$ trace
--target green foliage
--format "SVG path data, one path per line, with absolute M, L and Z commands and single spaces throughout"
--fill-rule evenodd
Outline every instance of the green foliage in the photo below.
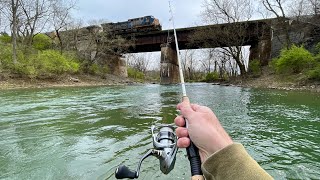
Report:
M 261 76 L 261 65 L 259 60 L 253 59 L 255 60 L 250 61 L 249 64 L 249 75 L 250 73 L 253 77 L 257 77 Z
M 278 74 L 297 74 L 302 72 L 308 70 L 314 66 L 316 62 L 312 54 L 303 47 L 298 47 L 294 45 L 289 49 L 283 49 L 280 54 L 279 58 L 273 60 L 273 66 Z
M 107 65 L 99 65 L 95 63 L 93 64 L 90 66 L 89 65 L 89 70 L 88 72 L 93 75 L 103 75 L 109 73 L 109 69 Z
M 18 63 L 13 65 L 12 56 L 12 49 L 10 45 L 0 45 L 0 69 L 6 70 L 8 72 L 18 74 L 32 78 L 50 78 L 59 76 L 65 73 L 74 73 L 78 72 L 79 68 L 79 64 L 76 59 L 72 58 L 67 55 L 61 55 L 60 52 L 53 50 L 37 51 L 39 52 L 27 55 L 20 50 L 18 50 Z
M 317 43 L 315 47 L 316 53 L 320 55 L 320 42 L 318 43 Z
M 314 56 L 316 62 L 319 63 L 320 63 L 320 53 Z
M 309 79 L 314 80 L 320 81 L 320 64 L 319 62 L 318 66 L 317 66 L 313 69 L 309 71 L 308 71 L 307 75 Z
M 0 69 L 2 69 L 6 71 L 7 72 L 13 72 L 14 74 L 17 65 L 15 65 L 13 64 L 12 55 L 12 48 L 11 44 L 0 44 Z M 24 55 L 22 51 L 18 49 L 17 52 L 17 57 L 18 61 L 22 60 L 24 59 Z
M 53 50 L 44 50 L 46 51 L 39 52 L 38 55 L 30 58 L 33 63 L 34 63 L 39 75 L 44 76 L 51 77 L 63 74 L 64 73 L 74 73 L 78 71 L 79 69 L 79 63 L 76 62 L 72 59 L 68 59 L 65 55 L 61 55 L 60 52 Z
M 8 45 L 6 45 L 0 44 L 0 68 L 3 69 L 7 69 L 5 70 L 11 69 L 13 65 L 12 60 L 12 50 L 10 46 Z
M 215 72 L 210 72 L 212 73 L 208 73 L 205 78 L 206 83 L 207 82 L 211 82 L 219 80 L 219 73 Z
M 1 35 L 0 36 L 0 42 L 7 43 L 7 44 L 11 42 L 12 41 L 10 36 L 7 34 L 3 34 Z
M 128 77 L 140 80 L 144 80 L 145 78 L 145 77 L 144 73 L 133 68 L 129 67 L 128 67 L 127 71 L 128 73 Z
M 51 40 L 47 35 L 43 34 L 37 34 L 37 35 L 33 37 L 33 48 L 37 49 L 38 50 L 45 50 L 50 48 L 52 44 L 52 41 Z

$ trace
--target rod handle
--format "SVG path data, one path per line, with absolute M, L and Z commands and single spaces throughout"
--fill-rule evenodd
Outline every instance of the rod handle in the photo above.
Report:
M 201 161 L 198 148 L 196 147 L 192 141 L 190 142 L 190 146 L 186 148 L 188 158 L 190 163 L 191 173 L 192 176 L 202 175 L 201 165 Z

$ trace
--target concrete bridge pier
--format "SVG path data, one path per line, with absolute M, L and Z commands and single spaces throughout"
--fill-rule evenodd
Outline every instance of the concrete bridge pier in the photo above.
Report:
M 128 77 L 126 62 L 124 58 L 120 56 L 114 56 L 109 59 L 109 63 L 110 62 L 108 65 L 110 73 L 117 76 L 124 77 Z
M 161 47 L 161 55 L 160 74 L 160 84 L 174 84 L 179 83 L 179 72 L 178 61 L 177 57 L 176 50 L 171 47 L 170 45 L 166 44 L 162 44 Z
M 249 62 L 254 59 L 259 60 L 261 65 L 264 66 L 268 65 L 271 55 L 271 39 L 262 39 L 251 45 L 250 49 Z

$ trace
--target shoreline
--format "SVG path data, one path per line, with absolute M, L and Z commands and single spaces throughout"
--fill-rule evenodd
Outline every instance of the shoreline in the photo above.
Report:
M 92 75 L 75 75 L 71 76 L 70 75 L 53 80 L 53 79 L 40 79 L 18 78 L 12 78 L 0 79 L 0 90 L 28 89 L 52 88 L 75 87 L 83 87 L 106 86 L 115 86 L 136 85 L 147 84 L 152 82 L 147 82 L 143 83 L 137 82 L 129 78 L 124 78 L 112 75 L 107 75 L 103 77 L 96 76 Z M 281 90 L 292 91 L 304 91 L 320 93 L 320 83 L 318 84 L 299 85 L 292 83 L 275 81 L 274 78 L 269 79 L 261 78 L 251 78 L 244 80 L 238 79 L 232 80 L 229 82 L 212 82 L 207 84 L 223 86 L 234 86 L 246 88 L 269 89 Z M 153 82 L 152 84 L 158 84 Z
M 107 75 L 103 77 L 96 76 L 92 75 L 75 75 L 71 76 L 69 75 L 64 77 L 60 77 L 56 79 L 40 79 L 18 78 L 12 78 L 0 79 L 0 90 L 26 89 L 38 89 L 43 88 L 76 87 L 83 87 L 104 86 L 117 86 L 128 85 L 141 84 L 129 78 L 125 78 L 119 77 L 112 75 Z

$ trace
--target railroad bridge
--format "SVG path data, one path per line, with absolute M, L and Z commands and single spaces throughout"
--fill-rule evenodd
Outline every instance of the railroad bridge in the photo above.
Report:
M 258 21 L 241 22 L 232 24 L 225 24 L 202 26 L 176 29 L 178 42 L 180 50 L 188 49 L 214 48 L 232 46 L 250 46 L 250 60 L 255 59 L 259 59 L 262 64 L 267 64 L 271 54 L 271 39 L 272 33 L 269 20 L 260 20 Z M 162 84 L 170 84 L 179 82 L 178 65 L 174 39 L 172 40 L 173 44 L 167 45 L 168 38 L 168 34 L 173 35 L 173 30 L 162 30 L 164 31 L 159 31 L 135 34 L 135 48 L 131 49 L 130 53 L 144 52 L 161 51 L 161 59 L 160 78 Z M 222 29 L 230 27 L 228 26 L 234 26 L 238 27 L 243 26 L 245 32 L 243 33 L 245 37 L 239 37 L 244 41 L 240 41 L 236 39 L 232 42 L 231 38 L 227 45 L 226 43 L 218 40 L 224 37 L 210 37 L 210 43 L 203 42 L 193 43 L 190 42 L 194 34 L 199 31 L 207 30 L 221 32 Z
M 202 26 L 177 29 L 177 37 L 179 45 L 179 49 L 190 49 L 213 48 L 232 46 L 250 46 L 250 53 L 249 60 L 256 59 L 260 60 L 262 65 L 267 65 L 269 60 L 278 55 L 285 42 L 285 33 L 283 27 L 277 19 L 261 19 L 263 20 L 258 20 L 234 23 Z M 130 53 L 161 51 L 161 66 L 160 70 L 161 82 L 163 84 L 168 84 L 177 83 L 179 78 L 178 71 L 178 66 L 175 45 L 174 43 L 167 45 L 168 33 L 173 36 L 173 30 L 161 30 L 163 31 L 141 32 L 143 33 L 128 34 L 122 35 L 127 38 L 134 37 L 135 47 L 130 49 Z M 319 26 L 314 26 L 307 22 L 295 22 L 287 18 L 287 23 L 291 26 L 290 31 L 290 36 L 293 42 L 298 44 L 305 43 L 310 46 L 320 41 L 320 31 Z M 245 33 L 242 33 L 243 37 L 238 37 L 243 39 L 243 41 L 229 40 L 227 45 L 218 39 L 225 38 L 223 37 L 211 37 L 206 41 L 211 41 L 211 43 L 202 42 L 194 43 L 190 43 L 191 38 L 194 33 L 208 29 L 212 31 L 221 31 L 221 29 L 233 27 L 231 26 L 238 27 L 243 26 Z M 109 63 L 113 64 L 111 70 L 114 75 L 127 76 L 127 73 L 124 60 L 120 58 L 116 58 Z M 101 27 L 96 26 L 84 28 L 82 35 L 78 40 L 84 49 L 89 46 L 85 38 L 93 30 L 97 28 L 101 30 Z M 237 32 L 238 28 L 232 28 Z

